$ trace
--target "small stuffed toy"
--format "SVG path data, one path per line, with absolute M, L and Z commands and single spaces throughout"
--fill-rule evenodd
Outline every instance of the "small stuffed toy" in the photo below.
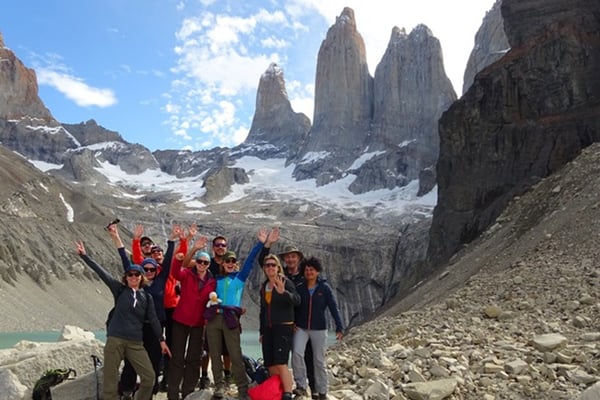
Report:
M 209 300 L 207 303 L 206 307 L 209 308 L 214 305 L 217 305 L 221 303 L 222 301 L 223 300 L 219 299 L 216 292 L 212 291 L 209 295 Z

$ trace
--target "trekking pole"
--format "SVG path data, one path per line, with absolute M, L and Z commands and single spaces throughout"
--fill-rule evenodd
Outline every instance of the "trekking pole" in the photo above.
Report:
M 95 355 L 91 355 L 92 361 L 93 359 L 95 377 L 96 387 L 96 400 L 100 400 L 99 389 L 99 385 L 98 370 L 97 372 L 98 367 L 102 366 L 102 362 L 100 361 L 99 357 Z

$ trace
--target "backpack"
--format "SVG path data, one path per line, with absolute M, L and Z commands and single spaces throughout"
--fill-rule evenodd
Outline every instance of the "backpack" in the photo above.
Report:
M 33 400 L 51 400 L 52 398 L 50 388 L 57 385 L 67 379 L 74 379 L 77 375 L 75 370 L 70 368 L 68 369 L 50 369 L 46 371 L 34 385 L 32 396 Z M 73 374 L 72 378 L 69 376 Z
M 246 355 L 242 355 L 243 360 L 246 373 L 248 377 L 250 383 L 255 383 L 259 384 L 265 381 L 269 376 L 268 369 L 264 365 L 262 359 L 256 360 Z

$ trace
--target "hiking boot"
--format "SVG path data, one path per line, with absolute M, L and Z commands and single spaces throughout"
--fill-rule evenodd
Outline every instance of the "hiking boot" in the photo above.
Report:
M 295 398 L 307 397 L 308 395 L 306 388 L 298 387 L 294 389 L 292 393 L 294 394 L 294 398 L 297 399 Z
M 230 371 L 224 371 L 224 382 L 227 387 L 233 383 L 233 379 L 232 375 Z
M 208 389 L 210 385 L 210 380 L 208 376 L 202 376 L 199 381 L 199 385 L 198 386 L 200 390 Z
M 217 386 L 219 387 L 215 387 L 215 389 L 213 393 L 212 399 L 223 399 L 224 397 L 225 391 L 222 385 Z
M 133 392 L 127 391 L 126 391 L 120 396 L 120 400 L 133 400 Z
M 166 381 L 164 379 L 159 385 L 158 391 L 163 392 L 167 392 L 168 390 L 168 386 Z
M 327 400 L 327 395 L 323 393 L 319 393 L 316 398 L 319 400 Z
M 281 400 L 292 400 L 292 393 L 290 392 L 284 392 L 281 398 Z

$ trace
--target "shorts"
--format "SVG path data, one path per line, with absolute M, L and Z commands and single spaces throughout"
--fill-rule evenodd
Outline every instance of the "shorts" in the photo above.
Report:
M 293 324 L 287 324 L 283 325 L 275 325 L 265 330 L 262 337 L 262 349 L 264 364 L 267 368 L 274 365 L 287 365 L 288 363 L 293 344 L 293 338 L 294 328 Z

